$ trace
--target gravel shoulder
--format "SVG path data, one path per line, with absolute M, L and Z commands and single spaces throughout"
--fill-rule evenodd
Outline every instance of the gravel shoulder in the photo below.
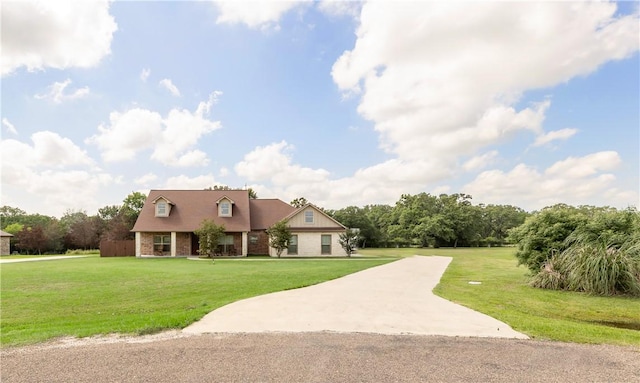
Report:
M 149 342 L 120 342 L 56 347 L 31 346 L 25 348 L 1 351 L 2 382 L 295 382 L 570 382 L 640 382 L 640 349 L 512 339 L 402 335 L 323 333 L 209 334 L 156 340 Z

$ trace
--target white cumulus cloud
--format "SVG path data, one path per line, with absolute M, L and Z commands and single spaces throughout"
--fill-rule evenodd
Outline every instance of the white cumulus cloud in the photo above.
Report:
M 89 68 L 98 64 L 105 56 L 110 54 L 112 37 L 117 28 L 114 18 L 109 13 L 110 1 L 4 1 L 0 4 L 2 31 L 1 37 L 2 45 L 2 56 L 1 73 L 3 77 L 21 67 L 25 67 L 30 71 L 49 68 L 63 69 L 73 67 Z
M 244 24 L 250 28 L 257 29 L 278 29 L 280 20 L 285 13 L 302 5 L 309 1 L 258 1 L 254 2 L 234 1 L 213 1 L 219 12 L 216 22 L 219 24 Z
M 110 115 L 110 125 L 99 125 L 98 133 L 87 139 L 87 143 L 96 144 L 101 151 L 102 158 L 108 162 L 131 160 L 141 151 L 152 148 L 151 158 L 165 165 L 174 166 L 203 166 L 209 163 L 206 153 L 192 148 L 197 144 L 201 137 L 221 127 L 221 123 L 217 121 L 212 121 L 206 118 L 221 92 L 216 91 L 212 93 L 207 101 L 200 102 L 194 112 L 184 109 L 172 109 L 164 119 L 159 113 L 145 109 L 134 108 L 122 113 L 113 111 Z
M 542 135 L 545 113 L 550 105 L 549 99 L 519 110 L 514 106 L 521 94 L 528 89 L 552 86 L 577 76 L 591 73 L 607 61 L 628 57 L 638 49 L 637 16 L 615 17 L 616 5 L 611 3 L 537 2 L 533 3 L 511 2 L 370 2 L 363 5 L 355 45 L 336 61 L 332 70 L 333 79 L 340 89 L 360 97 L 358 112 L 373 123 L 380 134 L 383 148 L 401 158 L 414 159 L 436 156 L 445 157 L 454 163 L 460 155 L 471 155 L 487 146 L 507 140 L 520 130 Z
M 537 209 L 557 203 L 571 201 L 572 204 L 598 204 L 603 199 L 614 202 L 618 206 L 626 206 L 635 204 L 638 198 L 638 192 L 619 190 L 615 175 L 609 172 L 617 168 L 622 162 L 617 152 L 605 151 L 579 157 L 570 157 L 555 163 L 543 171 L 525 164 L 519 164 L 509 171 L 491 170 L 480 173 L 473 181 L 464 186 L 463 190 L 486 203 L 514 204 L 526 209 Z
M 12 139 L 7 139 L 0 142 L 2 184 L 4 189 L 20 190 L 19 198 L 36 198 L 40 201 L 44 201 L 45 208 L 40 213 L 60 216 L 67 209 L 82 206 L 95 206 L 97 194 L 101 188 L 116 181 L 113 177 L 96 167 L 95 163 L 88 154 L 69 139 L 50 131 L 40 131 L 31 135 L 31 144 Z
M 244 156 L 244 159 L 235 166 L 236 173 L 250 181 L 260 181 L 269 180 L 277 185 L 289 185 L 299 183 L 320 183 L 328 180 L 329 172 L 323 169 L 312 169 L 307 167 L 303 167 L 292 163 L 292 158 L 287 152 L 293 151 L 294 147 L 285 141 L 282 141 L 262 147 L 258 147 Z
M 466 161 L 463 165 L 463 169 L 467 171 L 472 171 L 481 169 L 485 168 L 494 162 L 498 156 L 498 152 L 496 150 L 492 150 L 492 151 L 485 153 L 481 155 L 475 156 Z

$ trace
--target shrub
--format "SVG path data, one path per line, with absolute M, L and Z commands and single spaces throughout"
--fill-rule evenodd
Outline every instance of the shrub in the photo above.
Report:
M 640 295 L 640 236 L 636 235 L 635 238 L 629 238 L 620 245 L 615 242 L 619 237 L 613 240 L 604 235 L 594 240 L 585 235 L 577 234 L 567 239 L 570 245 L 563 254 L 568 282 L 567 288 L 571 290 L 582 291 L 593 294 L 604 295 L 625 294 Z
M 590 294 L 603 295 L 628 294 L 635 296 L 640 296 L 640 234 L 629 236 L 621 244 L 619 235 L 611 236 L 606 233 L 596 238 L 584 232 L 574 232 L 566 241 L 566 250 L 551 257 L 534 277 L 531 283 L 535 287 L 551 289 L 563 289 L 586 292 Z

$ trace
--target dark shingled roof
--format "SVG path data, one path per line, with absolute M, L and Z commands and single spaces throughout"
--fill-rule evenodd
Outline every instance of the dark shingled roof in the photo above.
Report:
M 251 226 L 252 230 L 264 230 L 270 227 L 275 223 L 286 217 L 297 209 L 290 205 L 278 199 L 250 199 L 250 205 L 251 213 L 250 211 Z
M 210 219 L 219 225 L 224 224 L 226 232 L 247 232 L 253 230 L 263 230 L 269 227 L 274 223 L 287 216 L 296 209 L 280 200 L 274 199 L 249 199 L 248 190 L 151 190 L 132 231 L 137 232 L 193 232 L 199 228 L 203 220 Z M 168 217 L 156 217 L 154 201 L 163 196 L 173 204 Z M 222 197 L 226 197 L 234 202 L 232 209 L 232 217 L 218 217 L 217 203 Z

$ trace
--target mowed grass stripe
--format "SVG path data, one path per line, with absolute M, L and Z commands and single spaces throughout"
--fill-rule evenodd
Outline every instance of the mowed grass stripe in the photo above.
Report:
M 183 259 L 82 258 L 72 260 L 5 264 L 1 268 L 1 338 L 2 346 L 31 344 L 62 336 L 87 336 L 112 333 L 143 334 L 184 327 L 196 321 L 212 310 L 238 300 L 258 295 L 311 285 L 336 278 L 371 267 L 388 263 L 394 259 L 370 259 L 346 260 L 342 259 L 290 260 L 285 259 L 256 262 L 240 260 L 195 261 Z

